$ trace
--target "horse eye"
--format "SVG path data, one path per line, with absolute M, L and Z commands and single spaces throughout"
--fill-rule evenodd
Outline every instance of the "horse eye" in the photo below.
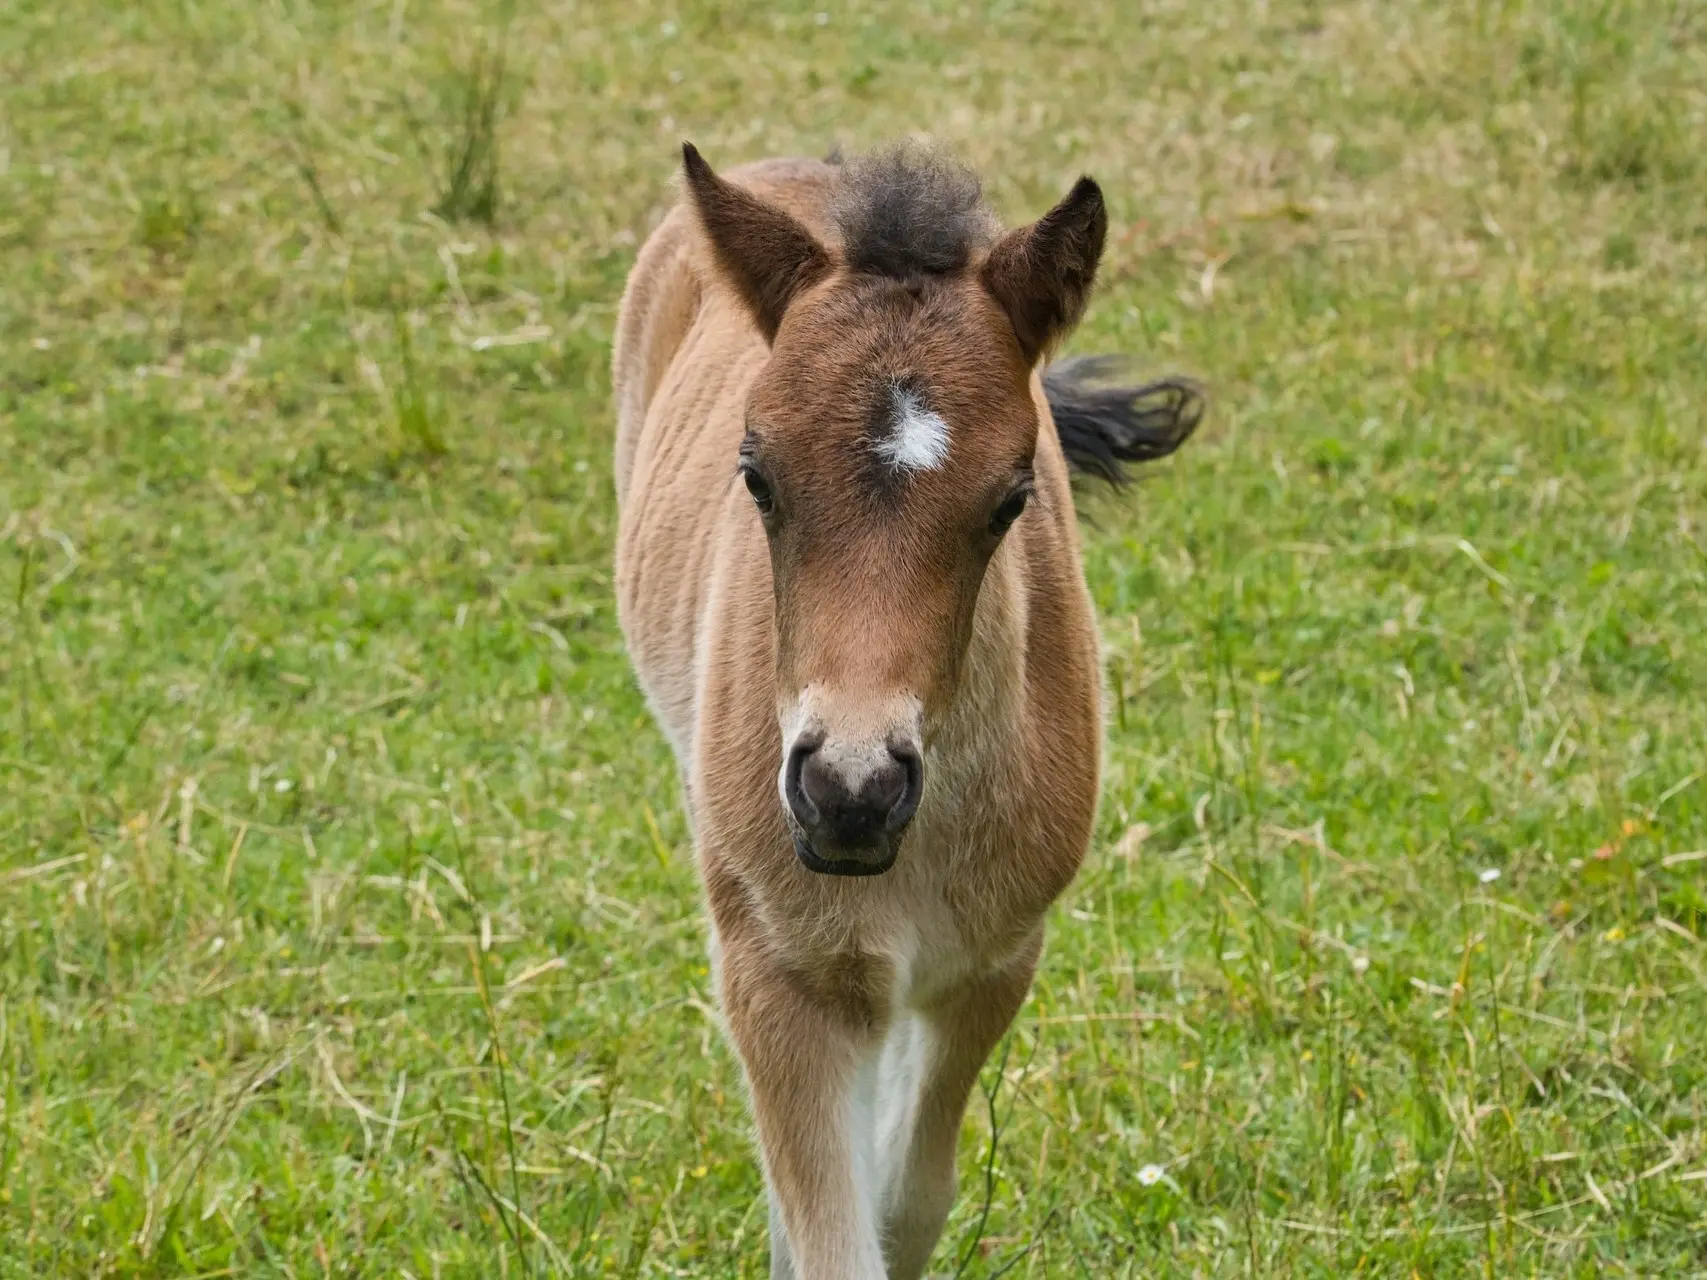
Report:
M 769 514 L 774 508 L 774 496 L 769 485 L 754 467 L 743 465 L 742 470 L 744 482 L 758 510 L 763 514 Z
M 1030 494 L 1023 488 L 1010 495 L 995 511 L 990 518 L 989 527 L 991 533 L 999 537 L 1023 514 Z

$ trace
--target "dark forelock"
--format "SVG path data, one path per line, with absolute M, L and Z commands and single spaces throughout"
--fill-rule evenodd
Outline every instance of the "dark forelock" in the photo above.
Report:
M 966 267 L 975 250 L 989 245 L 1000 227 L 982 200 L 980 181 L 972 170 L 945 153 L 920 144 L 901 143 L 851 159 L 841 167 L 832 208 L 846 262 L 856 270 L 903 280 L 951 273 Z

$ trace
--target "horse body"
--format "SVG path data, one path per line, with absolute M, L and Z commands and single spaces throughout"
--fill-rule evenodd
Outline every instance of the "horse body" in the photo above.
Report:
M 1044 221 L 1000 238 L 954 174 L 900 152 L 853 175 L 816 161 L 769 161 L 720 178 L 687 149 L 689 201 L 672 211 L 642 249 L 622 304 L 616 350 L 619 611 L 638 676 L 678 755 L 712 927 L 717 988 L 746 1074 L 771 1194 L 773 1275 L 811 1280 L 877 1280 L 921 1275 L 953 1199 L 955 1142 L 971 1085 L 1029 990 L 1048 906 L 1072 879 L 1088 846 L 1097 794 L 1100 687 L 1094 617 L 1080 567 L 1067 460 L 1036 365 L 1043 349 L 1077 318 L 1103 236 L 1101 196 L 1086 182 Z

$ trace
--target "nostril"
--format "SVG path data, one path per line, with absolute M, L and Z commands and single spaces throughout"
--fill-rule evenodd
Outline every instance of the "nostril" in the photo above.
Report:
M 913 817 L 922 794 L 923 769 L 921 756 L 917 748 L 909 742 L 891 742 L 888 750 L 901 775 L 899 797 L 890 808 L 887 824 L 892 831 L 904 826 Z
M 886 817 L 904 798 L 908 784 L 907 772 L 901 761 L 892 758 L 874 771 L 859 797 L 862 804 Z
M 820 737 L 811 736 L 797 739 L 788 756 L 784 779 L 784 793 L 789 806 L 799 821 L 809 827 L 819 820 L 819 808 L 811 793 L 808 764 L 823 741 Z

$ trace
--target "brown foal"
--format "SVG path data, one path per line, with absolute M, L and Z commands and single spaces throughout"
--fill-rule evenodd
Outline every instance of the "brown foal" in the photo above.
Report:
M 622 302 L 614 360 L 620 524 L 616 574 L 622 621 L 638 676 L 677 754 L 711 921 L 714 968 L 728 1030 L 745 1070 L 771 1202 L 772 1276 L 813 1280 L 900 1280 L 921 1275 L 954 1198 L 956 1142 L 971 1085 L 1026 996 L 1039 954 L 1046 910 L 1074 876 L 1088 846 L 1097 799 L 1100 745 L 1098 636 L 1081 569 L 1068 467 L 1118 479 L 1121 461 L 1169 454 L 1195 427 L 1202 404 L 1188 382 L 1107 387 L 1100 362 L 1041 363 L 1084 311 L 1107 230 L 1102 193 L 1088 177 L 1037 223 L 1003 233 L 969 172 L 929 153 L 903 147 L 847 163 L 770 160 L 719 177 L 690 145 L 684 148 L 687 198 L 642 247 Z

